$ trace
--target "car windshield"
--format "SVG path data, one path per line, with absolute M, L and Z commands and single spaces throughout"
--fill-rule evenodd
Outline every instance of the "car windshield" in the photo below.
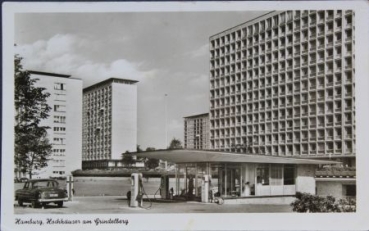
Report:
M 34 182 L 32 186 L 32 188 L 41 188 L 56 187 L 57 185 L 57 183 L 53 181 L 40 181 L 38 182 Z

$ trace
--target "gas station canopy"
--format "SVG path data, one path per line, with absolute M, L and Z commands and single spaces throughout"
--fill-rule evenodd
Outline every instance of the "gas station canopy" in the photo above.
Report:
M 308 159 L 292 157 L 284 157 L 274 156 L 242 154 L 238 153 L 222 152 L 216 151 L 194 150 L 180 149 L 175 150 L 160 150 L 151 152 L 137 153 L 136 156 L 141 157 L 164 160 L 173 163 L 205 163 L 258 163 L 291 164 L 338 164 L 341 162 L 335 161 L 316 159 Z

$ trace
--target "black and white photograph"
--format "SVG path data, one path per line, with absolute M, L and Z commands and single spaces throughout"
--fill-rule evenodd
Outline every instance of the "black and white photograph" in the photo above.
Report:
M 3 26 L 10 35 L 3 35 L 3 64 L 2 191 L 2 230 L 123 230 L 155 230 L 298 229 L 362 229 L 369 226 L 364 216 L 368 205 L 366 177 L 368 173 L 365 137 L 368 133 L 368 52 L 368 30 L 365 24 L 369 8 L 366 2 L 332 2 L 309 2 L 277 2 L 97 3 L 11 3 L 3 7 Z

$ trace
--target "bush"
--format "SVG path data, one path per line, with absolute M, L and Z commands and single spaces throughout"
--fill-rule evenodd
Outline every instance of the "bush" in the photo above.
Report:
M 342 199 L 337 202 L 335 198 L 331 196 L 324 197 L 310 194 L 306 193 L 297 192 L 295 201 L 291 203 L 292 208 L 293 206 L 293 211 L 302 213 L 305 212 L 318 212 L 322 213 L 333 212 L 356 212 L 356 201 L 351 199 L 352 200 L 346 200 Z

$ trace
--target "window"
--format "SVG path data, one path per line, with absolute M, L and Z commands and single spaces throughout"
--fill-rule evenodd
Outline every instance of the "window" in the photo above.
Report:
M 59 132 L 65 132 L 66 130 L 66 128 L 64 127 L 54 127 L 54 131 Z
M 65 123 L 66 119 L 66 117 L 64 116 L 54 116 L 54 123 Z
M 291 21 L 293 16 L 293 12 L 291 11 L 287 11 L 287 21 Z
M 284 175 L 284 180 L 283 184 L 286 185 L 294 185 L 295 183 L 295 166 L 293 165 L 284 165 L 283 169 Z
M 262 164 L 257 167 L 257 184 L 268 185 L 269 185 L 269 165 L 267 164 Z
M 55 83 L 54 85 L 54 89 L 57 90 L 65 90 L 65 83 Z
M 283 170 L 282 166 L 278 165 L 272 165 L 271 168 L 271 174 L 270 185 L 282 185 L 283 183 Z
M 66 106 L 64 105 L 54 105 L 54 111 L 57 112 L 65 112 L 66 110 Z
M 343 187 L 343 196 L 350 197 L 356 197 L 356 185 L 345 185 L 341 186 Z

